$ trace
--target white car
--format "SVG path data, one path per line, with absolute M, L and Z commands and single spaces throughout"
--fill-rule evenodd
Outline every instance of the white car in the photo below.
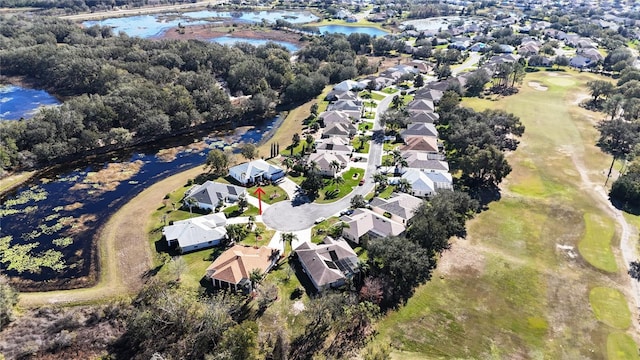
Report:
M 314 223 L 317 224 L 318 224 L 324 221 L 325 219 L 326 221 L 325 217 L 320 217 L 316 219 Z

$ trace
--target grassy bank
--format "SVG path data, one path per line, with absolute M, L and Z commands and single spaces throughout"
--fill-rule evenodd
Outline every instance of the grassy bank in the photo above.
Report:
M 594 146 L 597 134 L 593 124 L 603 116 L 580 108 L 576 105 L 588 94 L 584 83 L 597 77 L 591 74 L 577 73 L 553 74 L 542 72 L 528 75 L 518 94 L 495 101 L 475 99 L 465 100 L 463 104 L 479 110 L 490 108 L 506 110 L 519 116 L 527 128 L 520 147 L 508 157 L 513 170 L 502 186 L 502 200 L 489 204 L 489 209 L 468 224 L 468 239 L 455 241 L 450 251 L 444 253 L 431 281 L 418 289 L 405 307 L 388 315 L 380 324 L 375 342 L 392 344 L 394 359 L 445 358 L 624 358 L 637 359 L 637 352 L 632 351 L 634 328 L 627 329 L 631 319 L 627 298 L 611 295 L 626 286 L 627 276 L 616 266 L 615 249 L 619 237 L 615 222 L 599 195 L 592 191 L 593 184 L 603 184 L 609 158 Z M 536 81 L 548 87 L 548 91 L 540 91 L 526 85 L 530 81 Z M 612 332 L 611 324 L 629 332 L 623 333 Z M 591 297 L 591 288 L 605 288 Z

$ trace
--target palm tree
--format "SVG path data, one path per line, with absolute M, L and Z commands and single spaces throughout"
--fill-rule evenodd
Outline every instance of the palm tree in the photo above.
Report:
M 307 172 L 317 172 L 319 169 L 318 164 L 314 161 L 312 161 L 307 164 Z
M 254 224 L 256 219 L 254 215 L 250 215 L 248 218 L 248 228 L 251 229 L 253 225 Z
M 349 228 L 351 228 L 349 224 L 343 221 L 340 221 L 333 225 L 329 231 L 329 233 L 333 238 L 337 238 L 341 236 L 344 229 Z
M 295 165 L 295 163 L 294 159 L 290 157 L 286 157 L 282 162 L 282 166 L 283 164 L 286 168 L 288 173 L 288 171 Z
M 396 189 L 401 192 L 407 193 L 411 193 L 412 189 L 412 186 L 407 179 L 401 178 L 396 185 Z
M 331 182 L 334 184 L 338 186 L 345 183 L 345 179 L 341 176 L 337 176 L 333 178 L 332 177 Z
M 396 173 L 398 173 L 401 168 L 408 166 L 408 164 L 406 160 L 402 155 L 402 154 L 399 150 L 395 149 L 396 150 L 393 150 L 391 154 L 393 158 L 393 162 L 396 168 Z
M 261 273 L 260 269 L 256 268 L 257 269 L 253 269 L 250 273 L 249 278 L 251 282 L 251 289 L 252 291 L 254 287 L 262 281 L 263 277 L 262 273 Z
M 291 248 L 292 246 L 292 242 L 296 240 L 298 240 L 298 238 L 296 234 L 289 232 L 287 233 L 282 233 L 281 236 L 281 241 L 285 243 L 285 244 L 288 242 Z
M 398 109 L 404 105 L 404 98 L 398 95 L 395 95 L 392 100 L 392 105 L 391 103 L 392 108 L 397 109 Z
M 341 163 L 336 160 L 332 160 L 330 163 L 330 168 L 334 170 L 333 176 L 336 177 L 336 176 L 338 172 L 341 167 Z
M 376 186 L 376 192 L 377 192 L 379 188 L 383 188 L 386 186 L 387 180 L 387 176 L 381 173 L 377 173 L 373 175 L 374 184 L 375 182 Z
M 359 143 L 358 150 L 360 150 L 364 149 L 366 141 L 368 140 L 366 136 L 362 135 L 357 139 L 359 139 Z
M 264 232 L 264 230 L 260 227 L 256 226 L 255 230 L 254 231 L 255 236 L 256 240 L 256 247 L 258 246 L 258 242 L 261 237 L 261 236 Z
M 190 218 L 192 215 L 192 209 L 195 205 L 196 207 L 198 203 L 196 199 L 192 197 L 189 197 L 185 199 L 185 203 L 189 208 L 190 214 Z
M 241 214 L 244 211 L 248 205 L 248 202 L 245 196 L 243 195 L 242 195 L 238 197 L 238 208 Z

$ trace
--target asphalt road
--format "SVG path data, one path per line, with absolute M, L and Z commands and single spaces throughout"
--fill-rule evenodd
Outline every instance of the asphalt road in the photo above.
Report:
M 364 196 L 373 190 L 374 186 L 373 176 L 376 172 L 378 167 L 381 163 L 383 147 L 383 128 L 380 123 L 379 116 L 387 110 L 394 96 L 386 96 L 378 105 L 375 119 L 373 129 L 374 134 L 370 144 L 370 149 L 369 153 L 364 185 L 358 186 L 348 195 L 334 203 L 324 204 L 309 203 L 301 199 L 296 199 L 275 203 L 263 212 L 262 218 L 264 223 L 271 228 L 281 231 L 296 231 L 306 229 L 313 226 L 315 220 L 321 217 L 328 218 L 350 207 L 350 201 L 352 197 L 359 194 Z

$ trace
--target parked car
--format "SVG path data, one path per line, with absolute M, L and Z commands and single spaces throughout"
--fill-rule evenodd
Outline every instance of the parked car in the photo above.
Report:
M 362 179 L 360 180 L 358 185 L 360 186 L 364 185 L 365 181 L 366 180 Z
M 346 209 L 340 212 L 341 217 L 343 215 L 349 215 L 353 214 L 354 210 L 352 209 Z
M 325 219 L 326 221 L 325 217 L 320 217 L 316 219 L 314 223 L 317 224 L 318 224 L 324 221 Z

